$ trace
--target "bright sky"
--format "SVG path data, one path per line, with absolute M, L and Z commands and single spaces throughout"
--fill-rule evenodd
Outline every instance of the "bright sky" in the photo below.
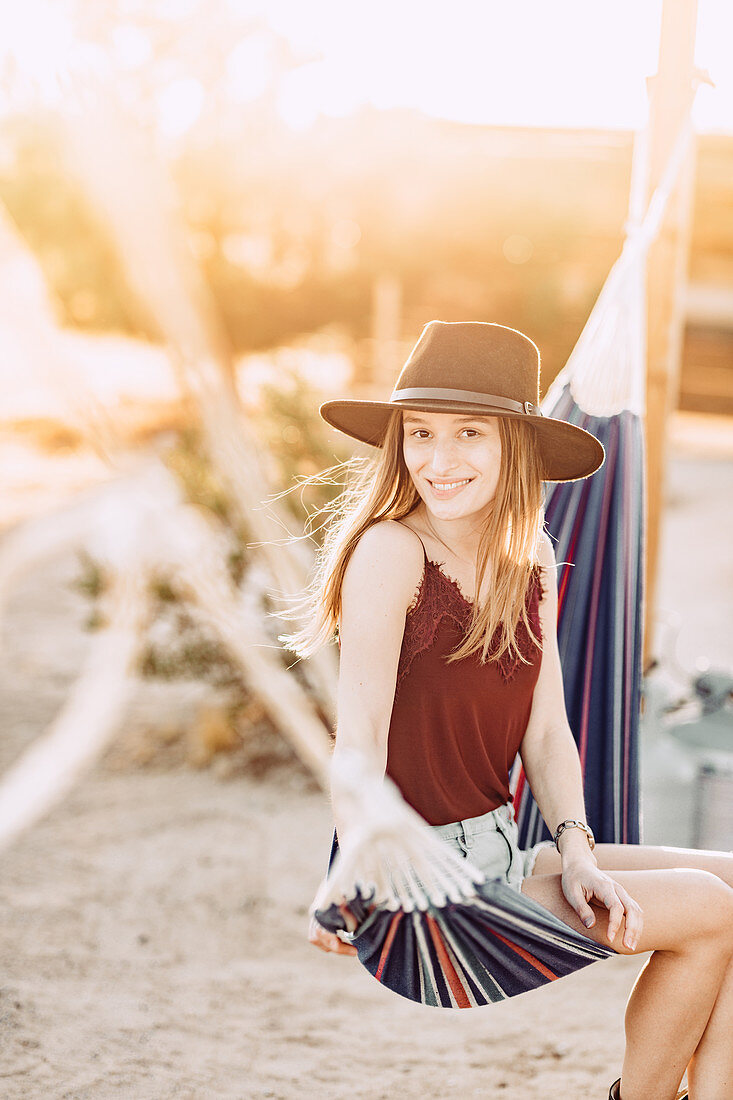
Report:
M 228 0 L 237 10 L 260 10 L 270 23 L 298 46 L 323 56 L 293 75 L 282 107 L 295 123 L 318 111 L 343 115 L 365 101 L 378 107 L 413 106 L 435 115 L 471 122 L 499 124 L 632 128 L 643 124 L 647 105 L 645 77 L 656 72 L 662 0 L 527 0 L 458 0 L 437 4 L 404 0 L 372 0 L 368 6 L 336 0 L 311 0 L 306 4 L 285 0 Z M 710 71 L 717 89 L 701 88 L 695 108 L 696 128 L 733 131 L 733 3 L 729 0 L 698 0 L 697 64 Z
M 263 29 L 232 43 L 226 67 L 226 86 L 233 102 L 253 102 L 278 80 L 278 111 L 293 128 L 306 129 L 320 114 L 347 115 L 360 105 L 415 107 L 431 115 L 469 122 L 512 125 L 636 128 L 643 125 L 646 111 L 645 77 L 656 70 L 662 0 L 452 0 L 448 3 L 407 0 L 221 0 L 242 26 L 258 18 Z M 112 4 L 108 17 L 116 20 L 109 51 L 75 40 L 71 17 L 75 0 L 26 0 L 0 18 L 0 34 L 27 80 L 52 96 L 56 73 L 75 66 L 100 73 L 143 68 L 150 58 L 151 45 L 143 31 L 123 14 L 137 5 Z M 696 129 L 733 132 L 733 0 L 698 0 L 697 64 L 710 72 L 717 88 L 701 87 L 693 110 Z M 206 91 L 195 76 L 178 75 L 157 94 L 161 128 L 173 137 L 183 135 L 200 114 Z M 211 30 L 209 0 L 147 0 L 151 16 Z M 270 28 L 288 39 L 302 64 L 288 75 L 277 74 Z

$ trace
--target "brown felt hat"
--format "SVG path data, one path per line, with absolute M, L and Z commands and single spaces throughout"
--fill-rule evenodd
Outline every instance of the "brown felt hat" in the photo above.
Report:
M 539 408 L 540 358 L 537 346 L 518 330 L 488 322 L 446 322 L 434 320 L 426 324 L 401 372 L 389 401 L 331 400 L 320 406 L 320 414 L 327 423 L 354 438 L 374 446 L 381 446 L 384 431 L 395 408 L 433 412 L 470 413 L 523 419 L 536 433 L 544 470 L 544 480 L 557 482 L 577 480 L 592 475 L 603 463 L 605 454 L 602 444 L 590 433 L 565 421 L 544 416 Z

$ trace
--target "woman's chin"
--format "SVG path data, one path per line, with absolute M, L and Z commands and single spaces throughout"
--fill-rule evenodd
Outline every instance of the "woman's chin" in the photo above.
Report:
M 478 501 L 469 497 L 462 499 L 458 495 L 450 499 L 441 499 L 431 492 L 429 494 L 421 495 L 427 511 L 432 515 L 441 520 L 458 519 L 463 519 L 478 515 L 485 515 L 491 501 Z

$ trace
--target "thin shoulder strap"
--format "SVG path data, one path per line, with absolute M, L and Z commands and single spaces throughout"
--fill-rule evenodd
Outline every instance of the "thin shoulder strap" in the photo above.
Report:
M 412 532 L 419 540 L 423 549 L 424 558 L 424 562 L 427 563 L 428 559 L 427 552 L 422 538 L 418 535 L 416 531 L 410 527 L 404 524 L 400 524 L 404 527 Z

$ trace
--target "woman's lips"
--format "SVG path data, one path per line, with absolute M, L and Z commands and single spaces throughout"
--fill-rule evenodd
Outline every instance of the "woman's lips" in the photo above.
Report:
M 461 491 L 464 487 L 472 482 L 473 478 L 458 479 L 437 481 L 427 479 L 436 497 L 443 499 L 451 498 Z

